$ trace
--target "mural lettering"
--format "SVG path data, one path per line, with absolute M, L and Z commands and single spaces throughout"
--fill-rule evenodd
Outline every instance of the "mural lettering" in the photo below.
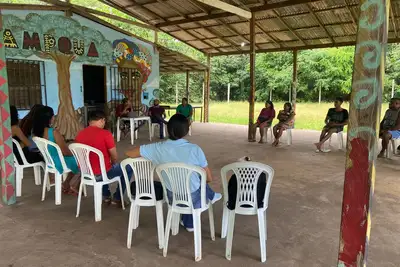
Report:
M 44 34 L 44 44 L 45 52 L 50 52 L 55 46 L 56 42 L 55 38 L 52 35 L 48 34 Z
M 19 48 L 12 33 L 9 29 L 5 29 L 3 35 L 4 44 L 6 48 Z
M 92 41 L 91 44 L 90 44 L 87 56 L 90 57 L 98 57 L 99 55 L 96 47 L 94 43 Z
M 70 40 L 66 37 L 60 37 L 58 40 L 58 48 L 61 53 L 67 54 L 71 54 L 72 45 Z
M 84 53 L 84 42 L 83 40 L 79 40 L 75 38 L 73 40 L 73 49 L 75 54 L 79 56 L 82 56 Z
M 68 37 L 63 36 L 59 37 L 57 42 L 53 35 L 46 33 L 43 36 L 44 51 L 49 52 L 57 46 L 59 51 L 65 54 L 69 54 L 73 53 L 80 56 L 84 55 L 84 50 L 85 44 L 84 40 L 74 38 L 72 42 Z M 40 36 L 36 31 L 31 34 L 27 31 L 23 31 L 23 49 L 29 50 L 42 51 Z M 4 29 L 3 36 L 4 44 L 6 48 L 19 48 L 18 44 L 11 30 L 9 29 Z M 91 42 L 86 56 L 96 58 L 100 56 L 99 55 L 97 48 L 94 42 Z
M 23 49 L 28 49 L 26 50 L 33 49 L 31 50 L 35 49 L 37 51 L 41 51 L 41 46 L 40 41 L 39 34 L 35 32 L 32 35 L 32 36 L 26 31 L 24 31 L 23 40 Z

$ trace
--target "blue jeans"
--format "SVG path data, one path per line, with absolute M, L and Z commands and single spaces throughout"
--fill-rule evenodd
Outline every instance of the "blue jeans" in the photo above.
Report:
M 125 179 L 124 180 L 122 169 L 120 164 L 114 164 L 111 169 L 107 172 L 107 176 L 110 180 L 111 179 L 117 176 L 120 176 L 121 178 L 122 193 L 124 194 L 126 188 Z M 107 198 L 111 196 L 111 192 L 110 191 L 108 183 L 107 185 L 103 185 L 102 192 L 103 190 L 103 197 Z M 121 200 L 119 185 L 113 197 L 114 200 Z M 127 180 L 130 180 L 133 174 L 133 169 L 129 166 L 127 166 L 126 170 L 129 179 Z M 102 181 L 102 177 L 99 177 L 98 181 Z
M 193 207 L 196 209 L 201 208 L 201 190 L 200 188 L 196 191 L 191 193 L 192 200 L 193 204 Z M 185 228 L 193 228 L 193 216 L 190 214 L 182 214 L 182 216 L 181 216 L 183 224 Z M 207 204 L 207 200 L 211 200 L 215 197 L 215 193 L 207 183 L 206 188 L 206 202 Z M 172 198 L 172 195 L 170 191 L 167 191 L 168 198 L 171 202 Z

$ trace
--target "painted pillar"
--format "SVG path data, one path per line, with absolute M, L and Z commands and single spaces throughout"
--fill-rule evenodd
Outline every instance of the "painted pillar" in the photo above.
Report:
M 368 245 L 370 239 L 371 217 L 371 204 L 374 190 L 376 150 L 379 139 L 378 131 L 381 109 L 386 43 L 387 45 L 389 0 L 362 0 L 360 4 L 360 11 L 353 76 L 349 121 L 343 201 L 342 205 L 340 243 L 338 262 L 338 267 L 357 267 L 366 266 Z
M 3 203 L 7 205 L 13 204 L 16 202 L 15 189 L 15 184 L 14 165 L 11 130 L 10 119 L 10 112 L 8 88 L 5 55 L 5 49 L 2 37 L 0 40 L 0 123 L 0 162 L 1 194 Z M 3 32 L 2 17 L 0 10 L 0 32 Z
M 248 139 L 251 139 L 252 135 L 251 130 L 251 126 L 253 125 L 254 121 L 255 99 L 255 85 L 256 87 L 255 80 L 255 62 L 256 58 L 255 47 L 255 16 L 254 13 L 250 21 L 250 84 L 249 105 L 249 120 L 248 135 Z
M 189 94 L 189 87 L 190 83 L 189 76 L 190 74 L 188 70 L 186 72 L 186 97 L 190 103 Z
M 204 107 L 204 122 L 209 122 L 209 109 L 210 91 L 210 84 L 211 66 L 211 60 L 210 55 L 207 55 L 207 66 L 208 68 L 206 72 L 205 73 L 205 84 L 204 101 L 203 99 Z

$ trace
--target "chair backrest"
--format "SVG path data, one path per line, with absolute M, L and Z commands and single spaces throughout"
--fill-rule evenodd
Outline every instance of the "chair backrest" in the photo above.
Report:
M 49 151 L 50 147 L 51 148 L 56 152 L 61 163 L 62 167 L 64 171 L 69 170 L 66 165 L 62 152 L 59 146 L 55 143 L 43 138 L 37 137 L 32 137 L 33 141 L 35 142 L 45 161 L 47 168 L 51 169 L 56 170 L 55 163 L 55 162 L 52 156 Z
M 144 158 L 137 158 L 133 159 L 131 158 L 127 158 L 121 162 L 121 166 L 123 173 L 126 185 L 127 185 L 126 191 L 128 196 L 131 201 L 133 200 L 132 193 L 135 195 L 135 200 L 139 205 L 144 206 L 154 206 L 156 203 L 156 198 L 154 184 L 154 173 L 155 167 L 152 162 Z M 131 182 L 126 170 L 129 165 L 133 172 L 133 176 L 135 180 L 136 188 L 136 192 L 131 192 L 130 187 Z
M 274 174 L 273 168 L 265 164 L 254 162 L 237 162 L 224 166 L 221 170 L 221 176 L 224 192 L 225 204 L 228 200 L 228 187 L 227 176 L 230 171 L 235 174 L 237 181 L 237 188 L 235 209 L 237 213 L 248 214 L 256 214 L 258 208 L 257 185 L 261 174 L 265 172 L 266 178 L 266 184 L 263 201 L 263 209 L 267 209 L 270 190 Z
M 73 143 L 68 146 L 74 156 L 80 168 L 81 174 L 82 179 L 88 179 L 96 181 L 96 175 L 93 173 L 92 164 L 90 161 L 90 155 L 93 154 L 98 157 L 101 171 L 102 181 L 109 181 L 106 171 L 105 166 L 104 157 L 103 153 L 99 150 L 93 147 L 86 145 L 78 143 Z
M 22 161 L 22 165 L 27 165 L 29 164 L 24 154 L 19 142 L 13 138 L 12 139 L 13 143 L 16 147 L 18 151 L 20 157 Z M 14 162 L 15 166 L 21 166 L 21 164 L 19 164 L 18 160 L 16 155 L 14 155 Z
M 192 175 L 195 174 L 200 175 L 201 183 L 200 187 L 201 193 L 201 209 L 205 210 L 206 206 L 206 173 L 204 169 L 199 167 L 186 164 L 182 163 L 165 163 L 167 164 L 162 164 L 156 167 L 156 171 L 161 181 L 163 186 L 164 194 L 165 198 L 170 206 L 172 206 L 172 209 L 181 213 L 192 213 L 193 207 L 191 187 L 190 187 Z

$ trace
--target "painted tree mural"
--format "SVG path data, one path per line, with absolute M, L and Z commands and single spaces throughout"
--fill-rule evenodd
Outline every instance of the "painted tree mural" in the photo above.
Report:
M 102 33 L 98 31 L 85 26 L 81 26 L 79 22 L 69 17 L 51 14 L 41 16 L 35 13 L 31 13 L 26 16 L 25 20 L 13 15 L 4 15 L 3 19 L 4 23 L 4 31 L 3 35 L 7 56 L 22 56 L 27 57 L 36 56 L 43 59 L 51 59 L 56 63 L 58 76 L 59 98 L 59 106 L 55 126 L 66 139 L 74 139 L 81 126 L 76 115 L 73 105 L 71 92 L 70 79 L 70 68 L 72 61 L 97 63 L 100 64 L 112 64 L 112 43 L 105 39 Z

